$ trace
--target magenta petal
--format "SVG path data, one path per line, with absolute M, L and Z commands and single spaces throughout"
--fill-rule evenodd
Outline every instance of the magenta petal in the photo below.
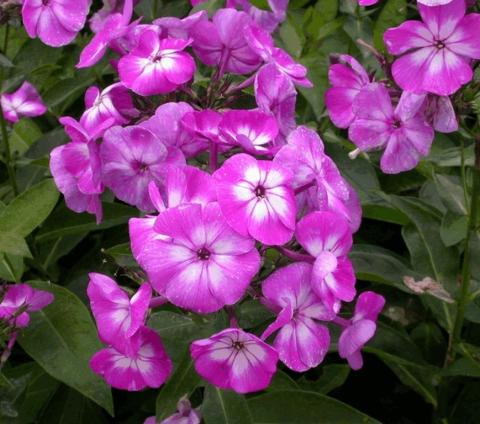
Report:
M 352 324 L 345 329 L 340 336 L 338 344 L 339 357 L 346 358 L 352 355 L 356 352 L 362 349 L 365 344 L 374 336 L 376 329 L 376 323 L 367 319 L 362 319 Z
M 384 34 L 384 40 L 390 54 L 398 55 L 402 54 L 411 49 L 426 47 L 431 46 L 434 42 L 434 38 L 431 32 L 422 22 L 409 20 L 397 27 L 388 29 Z
M 366 319 L 376 321 L 379 314 L 383 308 L 385 304 L 385 298 L 382 296 L 370 291 L 368 291 L 360 294 L 357 300 L 354 316 L 354 320 L 361 319 Z

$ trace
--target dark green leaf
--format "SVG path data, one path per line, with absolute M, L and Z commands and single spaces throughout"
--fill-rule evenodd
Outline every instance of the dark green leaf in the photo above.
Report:
M 15 233 L 10 232 L 0 231 L 0 252 L 12 255 L 16 255 L 22 257 L 27 257 L 31 258 L 31 254 L 28 246 L 24 238 L 20 236 Z
M 122 243 L 124 244 L 117 245 L 105 250 L 104 253 L 112 257 L 119 266 L 126 267 L 133 267 L 138 266 L 132 255 L 130 247 L 130 243 Z
M 25 118 L 14 124 L 13 129 L 9 141 L 12 151 L 20 155 L 24 153 L 41 137 L 42 133 L 40 129 L 33 120 Z
M 246 401 L 243 395 L 238 394 L 232 391 L 227 391 L 221 390 L 208 384 L 205 391 L 204 400 L 202 406 L 202 416 L 206 424 L 251 424 L 252 420 L 250 414 Z
M 303 389 L 316 392 L 323 394 L 327 394 L 333 390 L 343 385 L 350 373 L 351 367 L 346 364 L 333 364 L 322 366 L 321 369 L 322 373 L 318 379 L 313 381 L 308 380 L 304 377 L 299 381 Z
M 386 50 L 384 45 L 383 38 L 384 32 L 388 29 L 396 26 L 405 21 L 407 12 L 407 4 L 406 0 L 388 0 L 385 4 L 379 16 L 376 21 L 374 28 L 374 44 L 377 49 L 383 52 Z
M 272 12 L 271 11 L 271 10 L 267 0 L 250 0 L 250 2 L 251 4 L 259 9 Z
M 467 232 L 468 216 L 464 215 L 459 216 L 454 214 L 450 212 L 447 212 L 442 219 L 440 230 L 440 235 L 443 242 L 445 246 L 449 247 L 459 243 L 465 239 Z

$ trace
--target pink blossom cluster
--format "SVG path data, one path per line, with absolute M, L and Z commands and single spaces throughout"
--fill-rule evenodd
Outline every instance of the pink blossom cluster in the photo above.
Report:
M 184 18 L 161 18 L 148 25 L 132 19 L 132 0 L 127 0 L 96 17 L 96 34 L 80 55 L 79 67 L 93 66 L 110 48 L 119 57 L 111 62 L 120 80 L 103 90 L 91 86 L 85 94 L 85 110 L 78 121 L 69 116 L 60 119 L 71 141 L 52 150 L 50 168 L 57 185 L 71 210 L 95 214 L 99 223 L 102 218 L 101 194 L 108 188 L 116 198 L 143 211 L 140 217 L 130 218 L 129 230 L 132 254 L 144 272 L 144 281 L 132 296 L 107 275 L 91 273 L 87 291 L 101 340 L 106 346 L 92 357 L 90 367 L 113 387 L 134 391 L 163 384 L 173 369 L 159 335 L 146 325 L 149 310 L 168 302 L 191 313 L 210 314 L 225 309 L 230 317 L 230 326 L 208 338 L 192 342 L 190 351 L 197 373 L 216 387 L 246 393 L 267 388 L 280 361 L 293 371 L 302 372 L 320 365 L 331 344 L 329 325 L 340 325 L 339 353 L 355 370 L 362 366 L 361 348 L 374 336 L 377 317 L 384 305 L 383 296 L 370 292 L 361 293 L 351 319 L 340 317 L 342 304 L 352 302 L 357 295 L 354 269 L 348 257 L 352 244 L 352 235 L 359 227 L 362 214 L 358 196 L 325 152 L 323 142 L 314 130 L 295 124 L 296 86 L 311 87 L 306 68 L 273 43 L 272 21 L 245 2 L 228 2 L 229 7 L 217 10 L 210 20 L 203 10 Z M 259 299 L 276 317 L 259 336 L 238 327 L 234 306 L 249 296 Z M 267 274 L 261 272 L 268 254 L 276 250 L 283 264 Z M 256 105 L 250 109 L 235 103 L 251 87 Z M 194 75 L 199 70 L 212 73 L 208 87 L 200 87 Z M 199 419 L 194 410 L 181 403 L 178 413 L 196 423 Z M 284 11 L 285 3 L 272 1 L 272 13 L 275 5 Z
M 419 4 L 418 8 L 422 21 L 408 20 L 397 27 L 388 29 L 383 36 L 389 53 L 399 57 L 391 64 L 387 63 L 387 78 L 391 76 L 393 80 L 375 80 L 352 56 L 342 55 L 335 59 L 329 71 L 329 79 L 332 86 L 325 94 L 325 102 L 331 119 L 338 128 L 348 128 L 349 139 L 359 148 L 355 153 L 383 149 L 380 165 L 384 173 L 397 173 L 413 169 L 429 152 L 434 138 L 435 131 L 447 133 L 458 130 L 458 122 L 450 97 L 473 78 L 472 60 L 480 58 L 480 33 L 477 29 L 480 24 L 480 14 L 472 13 L 466 14 L 466 0 L 454 0 L 442 5 L 431 5 Z

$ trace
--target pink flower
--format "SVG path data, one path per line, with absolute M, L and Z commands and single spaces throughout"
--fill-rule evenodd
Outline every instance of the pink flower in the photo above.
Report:
M 360 63 L 355 59 L 348 55 L 340 55 L 337 60 L 339 62 L 330 66 L 328 75 L 330 83 L 333 86 L 327 90 L 325 94 L 325 104 L 330 118 L 335 125 L 340 128 L 348 128 L 355 118 L 355 115 L 352 109 L 354 99 L 363 87 L 367 85 L 370 81 L 368 74 Z
M 349 128 L 349 137 L 361 151 L 366 151 L 385 148 L 380 164 L 382 171 L 386 173 L 397 173 L 413 169 L 418 163 L 420 159 L 428 154 L 434 137 L 434 132 L 431 126 L 427 124 L 420 109 L 423 102 L 421 97 L 414 98 L 406 92 L 403 93 L 397 107 L 393 109 L 390 97 L 386 88 L 382 84 L 371 83 L 358 94 L 354 102 L 355 120 Z
M 141 252 L 141 265 L 146 270 L 153 288 L 175 305 L 200 313 L 210 313 L 218 310 L 224 306 L 233 304 L 240 300 L 260 266 L 260 258 L 253 239 L 239 235 L 228 226 L 217 203 L 213 202 L 203 207 L 197 203 L 166 210 L 158 215 L 154 229 L 158 233 L 170 239 L 154 239 Z
M 142 327 L 129 339 L 129 343 L 118 349 L 111 346 L 100 351 L 93 355 L 90 361 L 90 366 L 93 371 L 100 376 L 111 386 L 115 388 L 131 391 L 138 391 L 148 387 L 154 388 L 158 388 L 166 381 L 172 370 L 172 363 L 165 350 L 158 334 L 154 331 L 146 327 Z
M 331 211 L 342 215 L 348 220 L 352 231 L 358 230 L 361 219 L 361 207 L 354 191 L 340 174 L 335 164 L 324 152 L 323 142 L 316 132 L 304 126 L 300 126 L 296 130 L 291 132 L 288 138 L 288 144 L 280 149 L 274 158 L 274 162 L 282 165 L 292 171 L 293 177 L 292 187 L 300 192 L 297 196 L 298 203 L 306 203 L 306 211 Z
M 312 273 L 312 287 L 314 291 L 322 300 L 326 306 L 336 313 L 337 300 L 349 302 L 353 300 L 355 295 L 355 275 L 353 267 L 347 255 L 352 245 L 352 235 L 346 220 L 337 214 L 330 212 L 314 212 L 306 216 L 298 223 L 295 235 L 298 242 L 309 254 L 315 257 Z
M 434 129 L 436 131 L 444 133 L 450 133 L 458 130 L 458 121 L 451 101 L 448 96 L 438 96 L 430 94 L 426 96 L 423 106 L 425 117 L 427 121 Z
M 265 63 L 272 63 L 282 72 L 286 75 L 296 84 L 305 87 L 313 87 L 313 84 L 306 78 L 307 70 L 303 65 L 297 63 L 282 49 L 275 47 L 272 36 L 265 30 L 255 25 L 251 25 L 245 29 L 245 39 L 252 50 L 260 56 Z
M 274 272 L 262 284 L 262 290 L 264 298 L 263 302 L 278 315 L 277 320 L 269 326 L 262 336 L 263 340 L 275 331 L 279 330 L 274 342 L 274 347 L 278 351 L 280 360 L 289 368 L 298 372 L 306 371 L 319 365 L 323 360 L 329 348 L 330 340 L 328 329 L 316 320 L 331 320 L 336 316 L 329 311 L 311 289 L 312 268 L 310 264 L 300 262 L 289 265 Z
M 432 7 L 419 4 L 418 8 L 423 22 L 408 20 L 398 27 L 387 30 L 384 35 L 384 40 L 390 54 L 403 55 L 393 63 L 392 72 L 395 81 L 402 89 L 418 93 L 425 91 L 442 96 L 453 94 L 463 85 L 467 83 L 472 79 L 473 73 L 470 63 L 472 59 L 480 59 L 480 14 L 469 14 L 465 16 L 465 0 L 454 0 L 447 4 Z
M 90 306 L 96 321 L 100 338 L 103 342 L 114 346 L 118 346 L 122 347 L 127 341 L 131 337 L 144 325 L 145 319 L 152 293 L 151 286 L 147 283 L 142 284 L 134 296 L 130 299 L 125 291 L 121 289 L 115 281 L 106 275 L 95 273 L 90 273 L 87 293 L 90 300 Z
M 223 213 L 229 225 L 236 231 L 244 236 L 250 236 L 265 244 L 272 245 L 282 245 L 290 240 L 295 229 L 295 222 L 296 208 L 294 195 L 291 185 L 292 175 L 287 169 L 270 161 L 259 161 L 246 154 L 238 154 L 226 160 L 221 168 L 215 172 L 214 177 L 217 182 L 217 198 Z
M 252 72 L 259 66 L 261 61 L 257 54 L 253 52 L 246 42 L 244 32 L 252 22 L 246 13 L 237 11 L 233 9 L 221 9 L 216 12 L 211 21 L 200 21 L 194 28 L 192 32 L 192 36 L 194 40 L 193 49 L 202 62 L 210 66 L 219 66 L 221 76 L 224 72 L 228 72 L 236 74 L 246 74 Z
M 417 0 L 417 2 L 422 4 L 426 6 L 435 6 L 444 5 L 449 3 L 453 0 Z
M 123 13 L 113 13 L 108 15 L 94 36 L 81 52 L 79 61 L 76 67 L 81 68 L 91 67 L 101 60 L 111 42 L 125 35 L 129 30 L 129 24 L 132 17 L 133 9 L 133 0 L 124 0 Z
M 205 110 L 188 112 L 182 117 L 180 122 L 183 129 L 179 146 L 188 157 L 192 157 L 209 148 L 212 142 L 217 144 L 219 141 L 219 126 L 223 116 L 217 111 L 207 109 Z
M 284 144 L 286 138 L 292 130 L 294 130 L 296 125 L 295 118 L 295 108 L 297 93 L 291 80 L 273 64 L 268 64 L 260 68 L 255 77 L 255 98 L 259 109 L 267 113 L 273 114 L 279 126 L 279 138 L 283 139 L 277 144 Z
M 89 0 L 24 0 L 22 10 L 23 24 L 28 35 L 32 38 L 39 37 L 41 41 L 50 46 L 55 47 L 66 45 L 72 41 L 85 24 L 90 6 Z
M 232 8 L 241 7 L 249 15 L 254 23 L 268 31 L 273 32 L 279 24 L 285 20 L 286 16 L 286 11 L 288 6 L 289 0 L 268 0 L 269 10 L 263 10 L 251 5 L 250 0 L 227 0 L 227 7 L 234 7 Z
M 224 113 L 223 117 L 219 127 L 220 133 L 228 144 L 240 146 L 249 153 L 268 155 L 271 151 L 272 146 L 278 134 L 278 125 L 274 117 L 261 111 L 255 110 L 231 110 Z
M 99 32 L 104 26 L 107 19 L 112 15 L 117 13 L 121 14 L 125 6 L 125 0 L 103 0 L 103 7 L 94 14 L 90 19 L 89 23 L 92 30 L 95 33 Z M 133 0 L 134 7 L 140 0 Z
M 131 118 L 136 117 L 138 113 L 134 106 L 128 89 L 120 83 L 115 83 L 106 88 L 101 93 L 97 86 L 92 86 L 88 88 L 85 94 L 85 105 L 86 109 L 81 118 L 80 122 L 85 129 L 89 132 L 95 131 L 97 127 L 110 118 L 111 126 L 116 125 L 124 125 L 129 123 Z
M 1 95 L 0 99 L 3 112 L 5 119 L 14 123 L 24 116 L 33 117 L 42 115 L 47 111 L 47 107 L 43 102 L 34 86 L 25 81 L 18 90 L 9 94 L 5 93 Z
M 228 328 L 214 335 L 209 338 L 195 341 L 191 344 L 190 349 L 196 371 L 210 383 L 222 389 L 231 389 L 238 393 L 247 393 L 262 390 L 268 387 L 272 377 L 275 372 L 279 354 L 270 346 L 254 335 L 237 328 Z
M 146 211 L 152 211 L 154 208 L 150 200 L 148 189 L 149 182 L 153 180 L 163 185 L 169 165 L 181 165 L 185 163 L 185 159 L 180 151 L 174 147 L 166 147 L 149 131 L 139 126 L 123 127 L 116 126 L 111 128 L 105 133 L 103 142 L 100 147 L 100 154 L 102 162 L 102 180 L 106 187 L 110 188 L 117 198 Z
M 182 397 L 177 404 L 177 412 L 174 414 L 163 420 L 162 420 L 160 424 L 200 424 L 201 420 L 200 409 L 198 408 L 193 409 L 187 397 Z M 145 420 L 144 424 L 157 424 L 155 416 L 151 416 Z
M 21 328 L 28 326 L 30 320 L 29 313 L 41 310 L 54 301 L 54 295 L 46 291 L 34 289 L 29 284 L 11 284 L 7 286 L 6 292 L 0 304 L 0 318 L 7 321 L 12 325 Z
M 184 19 L 180 19 L 175 17 L 164 17 L 154 20 L 152 23 L 160 28 L 160 34 L 162 38 L 172 38 L 188 40 L 192 35 L 192 30 L 199 22 L 208 20 L 208 16 L 207 12 L 203 10 L 188 16 Z
M 358 298 L 353 317 L 347 322 L 346 326 L 342 332 L 338 342 L 338 349 L 340 357 L 347 359 L 352 369 L 357 370 L 363 366 L 363 361 L 361 351 L 363 347 L 374 335 L 376 331 L 376 321 L 379 314 L 383 308 L 385 303 L 384 297 L 373 292 L 363 292 Z
M 183 51 L 192 41 L 187 40 L 173 39 L 169 38 L 161 39 L 154 31 L 148 30 L 141 34 L 138 46 L 125 56 L 120 59 L 118 66 L 120 78 L 124 85 L 139 95 L 146 96 L 169 93 L 175 90 L 178 86 L 187 82 L 192 78 L 195 71 L 195 63 L 191 56 Z

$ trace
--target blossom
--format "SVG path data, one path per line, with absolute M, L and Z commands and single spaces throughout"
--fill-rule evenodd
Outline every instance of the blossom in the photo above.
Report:
M 21 87 L 14 92 L 9 94 L 7 93 L 2 94 L 0 98 L 2 108 L 5 119 L 14 123 L 18 121 L 21 117 L 26 116 L 32 117 L 39 116 L 45 113 L 47 109 L 35 87 L 26 81 L 21 86 Z
M 190 15 L 183 19 L 175 18 L 177 17 L 164 17 L 154 20 L 153 24 L 159 27 L 160 31 L 160 35 L 163 39 L 168 37 L 172 38 L 188 40 L 192 35 L 192 30 L 199 22 L 208 20 L 208 16 L 207 12 L 203 10 Z
M 80 122 L 85 129 L 90 132 L 94 131 L 100 125 L 107 120 L 111 118 L 111 126 L 116 125 L 124 125 L 129 123 L 130 119 L 137 116 L 138 112 L 135 108 L 128 89 L 120 83 L 114 83 L 100 92 L 99 88 L 95 86 L 89 87 L 85 94 L 85 105 L 86 109 L 81 117 Z
M 363 87 L 367 85 L 370 81 L 368 74 L 360 63 L 353 57 L 344 54 L 339 56 L 334 64 L 330 66 L 328 74 L 330 84 L 333 86 L 325 92 L 325 104 L 330 118 L 335 125 L 340 128 L 348 128 L 355 118 L 355 115 L 352 109 L 354 99 Z
M 53 294 L 43 290 L 38 290 L 31 287 L 30 285 L 21 283 L 22 284 L 11 284 L 7 286 L 5 295 L 0 303 L 0 319 L 3 319 L 15 326 L 21 328 L 28 326 L 30 319 L 29 313 L 41 310 L 53 302 L 54 298 Z
M 288 6 L 289 0 L 267 0 L 270 11 L 260 9 L 252 5 L 249 0 L 227 0 L 227 7 L 241 7 L 251 18 L 254 23 L 259 26 L 270 32 L 273 32 L 279 24 L 285 20 L 286 16 L 286 11 Z
M 260 266 L 260 257 L 256 249 L 254 240 L 237 233 L 230 228 L 224 218 L 217 203 L 213 202 L 206 205 L 192 204 L 166 210 L 158 215 L 154 228 L 156 232 L 170 239 L 154 239 L 142 250 L 141 263 L 146 272 L 153 287 L 175 305 L 200 313 L 210 313 L 218 310 L 224 306 L 233 304 L 240 300 Z
M 298 372 L 302 372 L 319 365 L 323 360 L 328 350 L 330 339 L 328 329 L 316 320 L 332 320 L 335 315 L 330 312 L 312 290 L 311 286 L 312 272 L 312 265 L 302 262 L 289 265 L 274 272 L 262 284 L 263 302 L 278 315 L 277 320 L 269 326 L 261 338 L 266 338 L 275 331 L 279 330 L 274 342 L 274 347 L 278 351 L 280 360 L 289 368 Z
M 192 41 L 168 38 L 160 39 L 157 33 L 148 29 L 141 34 L 138 46 L 129 53 L 121 58 L 118 64 L 120 79 L 124 85 L 139 95 L 146 96 L 169 93 L 175 90 L 178 86 L 187 82 L 192 78 L 195 71 L 195 63 L 192 57 L 183 51 Z
M 66 45 L 72 41 L 85 24 L 90 6 L 89 0 L 24 0 L 22 8 L 22 17 L 24 26 L 27 33 L 31 38 L 39 37 L 41 41 L 50 46 L 55 47 Z
M 347 323 L 341 334 L 338 343 L 338 349 L 340 357 L 347 359 L 352 369 L 357 370 L 361 368 L 363 364 L 361 350 L 366 343 L 373 337 L 376 331 L 376 321 L 379 314 L 383 308 L 385 303 L 384 297 L 373 292 L 368 291 L 360 294 L 357 300 L 353 317 Z
M 278 125 L 274 117 L 261 111 L 255 110 L 232 110 L 224 113 L 223 118 L 219 126 L 220 133 L 226 142 L 234 145 L 238 145 L 244 148 L 248 152 L 254 154 L 263 154 L 265 155 L 270 153 L 271 147 L 278 134 Z
M 190 157 L 194 156 L 210 147 L 211 143 L 219 143 L 219 125 L 222 119 L 222 115 L 216 111 L 208 109 L 204 110 L 187 112 L 181 119 L 180 123 L 183 130 L 178 145 L 187 156 Z
M 335 164 L 324 152 L 323 142 L 315 131 L 303 126 L 300 126 L 289 134 L 287 145 L 281 148 L 275 156 L 274 162 L 282 165 L 292 171 L 293 177 L 292 186 L 298 192 L 297 197 L 299 203 L 303 202 L 307 205 L 306 212 L 317 210 L 337 212 L 343 216 L 349 221 L 352 231 L 356 231 L 359 227 L 361 218 L 361 209 L 358 199 L 353 190 L 340 174 Z
M 153 180 L 163 184 L 169 165 L 180 165 L 185 163 L 185 159 L 180 151 L 174 147 L 166 147 L 149 131 L 139 126 L 121 127 L 117 126 L 109 129 L 104 136 L 104 140 L 100 147 L 100 154 L 102 162 L 102 181 L 119 199 L 146 211 L 150 211 L 154 209 L 148 194 L 148 183 Z
M 295 229 L 295 221 L 296 209 L 294 193 L 291 187 L 292 175 L 287 169 L 270 161 L 260 161 L 246 154 L 237 154 L 226 160 L 222 167 L 215 172 L 214 177 L 217 182 L 217 198 L 223 213 L 229 225 L 236 231 L 244 236 L 250 236 L 263 243 L 270 245 L 280 245 L 288 242 L 291 238 Z
M 194 40 L 193 49 L 202 62 L 210 66 L 218 66 L 221 74 L 228 72 L 236 74 L 246 74 L 255 70 L 260 64 L 261 60 L 256 53 L 252 51 L 245 40 L 244 31 L 252 22 L 247 14 L 233 9 L 219 9 L 214 15 L 211 21 L 201 21 L 193 28 L 192 35 Z
M 200 409 L 198 408 L 193 409 L 187 397 L 182 397 L 177 404 L 177 412 L 174 414 L 163 420 L 162 420 L 160 424 L 200 424 L 201 420 Z M 156 417 L 154 416 L 146 419 L 144 424 L 156 424 Z
M 436 131 L 444 133 L 450 133 L 458 130 L 458 121 L 450 98 L 447 96 L 426 95 L 422 95 L 426 97 L 423 106 L 424 114 L 427 121 L 434 129 Z
M 133 9 L 133 0 L 125 0 L 122 13 L 112 13 L 108 15 L 94 36 L 81 52 L 79 61 L 76 67 L 79 68 L 91 67 L 101 60 L 107 49 L 110 42 L 125 35 L 129 30 L 129 23 L 132 17 Z
M 134 296 L 130 299 L 125 291 L 121 289 L 113 279 L 105 275 L 97 273 L 90 273 L 87 289 L 91 309 L 97 323 L 100 339 L 105 343 L 116 346 L 121 346 L 125 343 L 127 339 L 134 335 L 144 323 L 152 293 L 151 286 L 147 283 L 142 284 Z
M 358 94 L 354 102 L 355 120 L 349 128 L 349 138 L 359 149 L 364 151 L 385 148 L 380 163 L 382 171 L 386 173 L 397 173 L 413 169 L 417 165 L 421 158 L 428 154 L 434 137 L 434 132 L 432 128 L 426 121 L 420 109 L 423 102 L 421 97 L 414 98 L 406 92 L 403 93 L 397 106 L 393 109 L 390 97 L 386 88 L 382 84 L 371 83 Z
M 156 388 L 160 387 L 166 380 L 172 371 L 172 363 L 165 350 L 158 334 L 154 331 L 146 327 L 142 327 L 129 339 L 129 343 L 117 348 L 112 346 L 105 348 L 94 354 L 90 361 L 90 366 L 93 371 L 104 379 L 111 386 L 115 388 L 131 391 L 138 391 L 147 387 Z
M 112 15 L 117 13 L 121 14 L 125 7 L 125 0 L 103 0 L 103 7 L 99 10 L 90 18 L 89 23 L 92 30 L 95 33 L 99 32 L 103 27 L 107 19 Z M 133 0 L 134 7 L 140 0 Z
M 312 87 L 313 85 L 306 77 L 307 73 L 307 69 L 302 65 L 295 62 L 290 55 L 280 48 L 275 47 L 272 36 L 265 30 L 252 24 L 251 26 L 247 27 L 245 33 L 245 39 L 252 50 L 260 56 L 265 63 L 272 63 L 282 72 L 286 75 L 296 84 L 305 87 Z
M 447 4 L 432 7 L 419 4 L 418 8 L 423 22 L 408 20 L 397 27 L 388 29 L 383 36 L 389 53 L 402 56 L 393 63 L 392 73 L 396 82 L 402 89 L 418 93 L 425 91 L 442 96 L 453 94 L 463 85 L 469 82 L 473 76 L 471 64 L 471 59 L 480 59 L 480 33 L 478 29 L 480 22 L 480 14 L 473 13 L 465 15 L 465 0 L 454 0 Z
M 200 375 L 210 383 L 222 389 L 231 389 L 238 393 L 247 393 L 262 390 L 269 386 L 272 377 L 275 372 L 279 354 L 270 346 L 254 335 L 237 328 L 228 328 L 214 335 L 209 338 L 195 341 L 191 344 L 190 349 L 196 371 Z
M 352 235 L 347 222 L 344 218 L 332 212 L 313 212 L 304 217 L 298 223 L 295 235 L 298 242 L 309 254 L 315 257 L 312 273 L 312 287 L 314 291 L 331 310 L 335 311 L 337 300 L 351 302 L 355 295 L 355 276 L 353 267 L 347 255 L 352 245 Z

